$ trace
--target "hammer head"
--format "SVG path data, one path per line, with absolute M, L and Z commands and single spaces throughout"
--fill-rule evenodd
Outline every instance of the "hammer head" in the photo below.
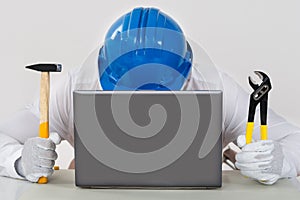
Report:
M 26 68 L 42 72 L 61 72 L 62 68 L 62 65 L 60 64 L 54 64 L 40 63 L 42 64 L 37 64 L 26 66 Z

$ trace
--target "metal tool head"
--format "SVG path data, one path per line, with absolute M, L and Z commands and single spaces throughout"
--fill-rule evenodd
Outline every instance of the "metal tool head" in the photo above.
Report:
M 27 66 L 26 67 L 26 68 L 42 72 L 61 72 L 62 70 L 62 65 L 60 64 L 52 64 L 42 63 L 40 64 L 35 64 Z
M 254 89 L 254 92 L 252 93 L 253 99 L 257 101 L 258 100 L 262 99 L 263 96 L 267 95 L 267 94 L 271 89 L 272 88 L 270 80 L 268 76 L 263 72 L 259 71 L 255 71 L 254 73 L 262 80 L 261 84 L 256 84 L 254 80 L 249 76 L 248 78 L 250 86 Z
M 260 85 L 255 82 L 250 75 L 248 78 L 249 83 L 254 90 L 258 89 L 261 85 L 266 85 L 264 84 L 271 85 L 270 83 L 270 79 L 269 78 L 264 72 L 258 71 L 254 71 L 254 72 L 260 79 L 261 81 L 262 79 L 262 83 Z

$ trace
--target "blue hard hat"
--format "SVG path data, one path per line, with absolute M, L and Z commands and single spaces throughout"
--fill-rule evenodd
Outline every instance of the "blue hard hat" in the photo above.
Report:
M 192 51 L 179 25 L 170 17 L 156 8 L 136 8 L 124 15 L 114 22 L 107 32 L 104 43 L 99 53 L 98 63 L 100 82 L 103 90 L 180 90 L 187 78 L 190 72 L 192 63 Z

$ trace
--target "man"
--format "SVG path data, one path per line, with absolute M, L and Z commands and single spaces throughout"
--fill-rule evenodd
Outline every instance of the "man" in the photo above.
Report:
M 245 146 L 244 136 L 247 117 L 247 108 L 249 95 L 235 82 L 227 75 L 214 69 L 206 62 L 192 42 L 186 39 L 179 25 L 170 17 L 155 8 L 137 8 L 123 16 L 114 23 L 108 31 L 104 43 L 99 52 L 98 61 L 98 67 L 94 67 L 95 61 L 87 62 L 86 66 L 72 71 L 51 89 L 50 108 L 50 127 L 51 135 L 49 140 L 36 137 L 38 131 L 39 119 L 38 101 L 28 106 L 10 119 L 0 127 L 0 175 L 28 180 L 32 182 L 37 182 L 40 176 L 50 176 L 53 172 L 52 168 L 57 157 L 55 146 L 59 143 L 60 137 L 66 140 L 73 146 L 74 133 L 73 126 L 73 102 L 72 91 L 77 90 L 189 90 L 222 89 L 224 94 L 223 127 L 223 147 L 236 139 L 243 151 L 236 156 L 237 161 L 236 166 L 240 169 L 241 173 L 264 184 L 272 184 L 281 178 L 292 177 L 300 175 L 300 129 L 290 124 L 271 110 L 269 110 L 269 134 L 270 140 L 254 142 Z M 254 133 L 254 139 L 259 139 L 259 132 L 256 127 Z M 205 65 L 209 66 L 203 71 Z

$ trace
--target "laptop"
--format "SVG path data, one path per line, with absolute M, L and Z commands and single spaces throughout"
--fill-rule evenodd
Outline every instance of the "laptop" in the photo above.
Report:
M 74 91 L 74 123 L 75 145 L 75 181 L 77 186 L 81 187 L 104 188 L 149 188 L 170 189 L 217 188 L 222 186 L 222 91 Z

